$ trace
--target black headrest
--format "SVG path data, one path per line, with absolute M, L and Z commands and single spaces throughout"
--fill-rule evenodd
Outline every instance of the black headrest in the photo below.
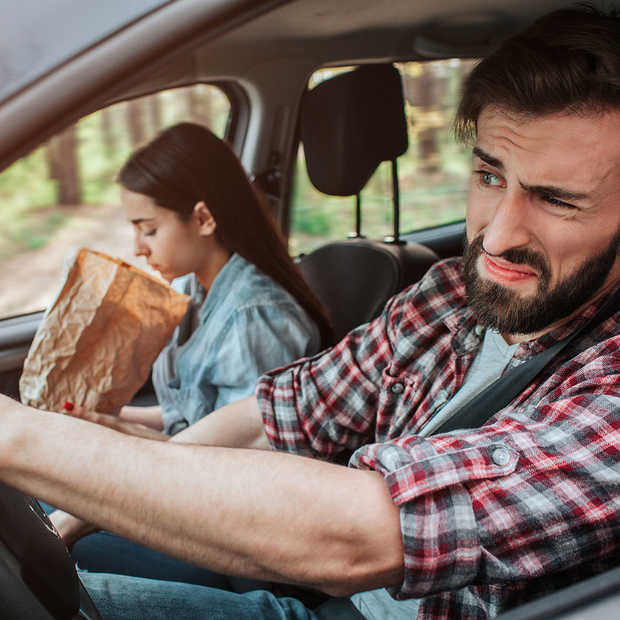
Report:
M 358 194 L 381 162 L 394 159 L 404 153 L 408 147 L 407 129 L 401 81 L 399 73 L 391 64 L 366 65 L 323 82 L 304 95 L 301 114 L 301 134 L 309 177 L 314 186 L 322 192 L 331 195 L 348 196 Z

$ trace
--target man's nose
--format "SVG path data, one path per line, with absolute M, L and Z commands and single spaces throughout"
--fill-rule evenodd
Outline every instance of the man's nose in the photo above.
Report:
M 509 191 L 504 193 L 501 199 L 497 204 L 491 219 L 484 230 L 484 248 L 489 254 L 500 255 L 510 249 L 526 246 L 531 243 L 531 220 L 528 216 L 529 207 L 528 202 L 528 196 L 522 191 Z

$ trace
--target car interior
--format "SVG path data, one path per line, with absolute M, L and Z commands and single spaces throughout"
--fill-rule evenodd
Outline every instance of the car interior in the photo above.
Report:
M 425 101 L 431 90 L 454 102 L 469 68 L 502 40 L 546 12 L 573 4 L 562 0 L 441 0 L 432 3 L 403 0 L 111 0 L 104 3 L 69 0 L 33 0 L 13 6 L 4 16 L 7 35 L 0 42 L 0 170 L 0 196 L 8 200 L 1 177 L 58 135 L 108 109 L 197 85 L 215 86 L 228 101 L 220 132 L 238 154 L 254 184 L 263 193 L 289 244 L 302 273 L 330 315 L 337 337 L 376 317 L 391 296 L 419 280 L 435 261 L 462 253 L 468 152 L 455 152 L 449 126 L 454 106 Z M 0 485 L 0 580 L 5 618 L 99 618 L 80 583 L 68 552 L 34 499 Z M 617 569 L 504 614 L 503 618 L 612 618 L 620 603 L 620 574 Z M 20 370 L 45 309 L 44 304 L 0 307 L 0 392 L 17 398 Z M 25 286 L 24 278 L 4 283 L 4 291 Z M 442 194 L 433 194 L 434 186 L 448 178 L 451 184 Z M 140 402 L 150 402 L 152 390 L 147 384 L 139 394 Z M 0 235 L 0 261 L 12 259 L 10 248 L 3 255 Z M 12 262 L 4 270 L 10 276 Z

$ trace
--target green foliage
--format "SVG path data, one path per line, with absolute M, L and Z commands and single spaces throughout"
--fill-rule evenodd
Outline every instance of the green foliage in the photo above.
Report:
M 86 204 L 108 204 L 118 202 L 119 190 L 115 182 L 116 175 L 131 151 L 129 141 L 121 135 L 123 117 L 117 113 L 111 136 L 114 140 L 114 147 L 111 151 L 105 145 L 102 133 L 101 113 L 95 113 L 81 120 L 78 124 L 80 175 L 82 182 L 82 201 Z
M 12 218 L 3 229 L 0 238 L 0 259 L 6 259 L 21 251 L 35 250 L 44 247 L 58 230 L 70 222 L 70 218 L 66 214 L 55 212 L 48 213 L 46 208 L 38 210 L 33 210 L 22 213 L 20 217 Z
M 324 211 L 324 209 L 300 208 L 296 212 L 293 222 L 293 230 L 300 233 L 314 235 L 327 235 L 330 231 L 330 221 L 329 217 Z
M 30 155 L 19 160 L 0 175 L 0 213 L 4 221 L 13 214 L 22 213 L 24 210 L 54 204 L 55 186 L 53 181 L 47 177 L 44 148 L 39 148 Z

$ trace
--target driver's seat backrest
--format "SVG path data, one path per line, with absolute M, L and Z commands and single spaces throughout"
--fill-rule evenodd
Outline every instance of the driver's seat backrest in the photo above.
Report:
M 309 177 L 314 186 L 325 194 L 341 196 L 358 196 L 358 220 L 355 238 L 329 243 L 300 258 L 298 264 L 308 283 L 330 315 L 336 338 L 340 339 L 351 329 L 378 316 L 389 298 L 407 286 L 419 280 L 438 257 L 431 249 L 418 244 L 398 242 L 398 200 L 395 194 L 395 234 L 392 243 L 367 240 L 361 237 L 359 195 L 381 161 L 392 161 L 395 170 L 397 158 L 407 150 L 408 140 L 401 81 L 398 71 L 390 64 L 362 66 L 352 71 L 327 80 L 305 94 L 301 111 L 301 134 Z
M 390 297 L 410 284 L 420 279 L 437 257 L 430 249 L 418 244 L 396 245 L 374 242 L 364 239 L 353 239 L 328 243 L 300 259 L 299 266 L 314 292 L 329 313 L 335 337 L 338 341 L 352 329 L 377 317 Z

